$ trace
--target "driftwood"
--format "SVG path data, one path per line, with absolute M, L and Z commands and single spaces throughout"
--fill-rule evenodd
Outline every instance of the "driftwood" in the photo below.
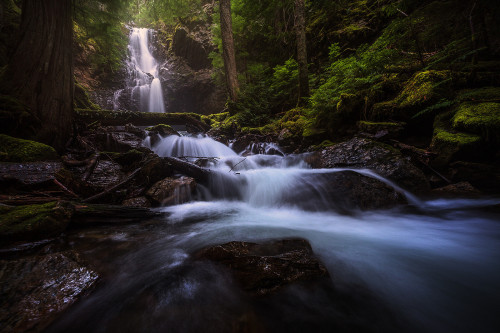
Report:
M 96 167 L 99 162 L 100 157 L 99 153 L 98 153 L 94 155 L 94 157 L 90 160 L 90 164 L 85 174 L 83 179 L 86 181 L 88 181 L 93 173 Z
M 202 168 L 194 164 L 180 159 L 175 157 L 164 157 L 163 159 L 167 161 L 175 170 L 186 175 L 194 178 L 198 181 L 202 182 L 206 182 L 209 178 L 210 174 L 209 170 Z
M 75 111 L 77 120 L 88 123 L 99 121 L 104 126 L 123 126 L 129 123 L 138 126 L 151 126 L 160 124 L 173 125 L 185 125 L 201 132 L 206 132 L 211 128 L 209 125 L 199 120 L 198 115 L 185 113 L 163 113 L 143 112 L 121 111 L 98 111 L 83 109 L 78 109 Z

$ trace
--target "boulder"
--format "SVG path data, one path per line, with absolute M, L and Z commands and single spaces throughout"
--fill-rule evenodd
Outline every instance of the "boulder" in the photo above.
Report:
M 221 264 L 230 270 L 235 279 L 246 292 L 256 295 L 266 295 L 295 282 L 313 280 L 329 276 L 327 269 L 314 255 L 310 244 L 305 239 L 284 239 L 259 244 L 247 242 L 231 242 L 206 248 L 199 251 L 193 256 L 197 259 L 206 259 Z
M 355 210 L 363 210 L 386 209 L 407 203 L 406 198 L 400 193 L 396 191 L 391 187 L 379 180 L 358 173 L 353 171 L 341 171 L 324 175 L 326 192 L 325 194 L 332 205 L 340 212 Z
M 45 328 L 63 311 L 68 308 L 81 296 L 94 286 L 98 279 L 98 274 L 84 265 L 75 252 L 70 251 L 7 261 L 0 259 L 0 326 L 3 332 L 12 332 L 41 331 Z
M 405 189 L 419 193 L 429 191 L 429 184 L 423 172 L 415 166 L 396 149 L 391 146 L 367 139 L 357 138 L 355 138 L 326 148 L 310 156 L 307 160 L 313 168 L 341 168 L 370 169 L 394 182 Z
M 196 187 L 196 183 L 194 178 L 183 176 L 179 178 L 174 178 L 168 177 L 154 184 L 146 193 L 147 197 L 157 204 L 164 205 L 171 205 L 184 203 L 190 201 L 193 193 Z

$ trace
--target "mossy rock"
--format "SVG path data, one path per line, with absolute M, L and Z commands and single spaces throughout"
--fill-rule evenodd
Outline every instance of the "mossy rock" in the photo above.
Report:
M 28 162 L 43 161 L 58 160 L 59 157 L 55 150 L 50 146 L 38 142 L 16 138 L 4 134 L 0 134 L 0 161 L 9 162 Z
M 470 132 L 481 135 L 486 142 L 492 142 L 490 143 L 500 142 L 500 103 L 492 102 L 477 103 L 471 102 L 466 102 L 461 104 L 460 104 L 452 120 L 452 125 L 454 130 Z
M 374 121 L 381 121 L 386 120 L 393 119 L 397 109 L 398 109 L 398 105 L 393 101 L 392 100 L 390 101 L 386 101 L 374 104 L 370 113 L 369 118 Z
M 358 118 L 357 115 L 359 115 L 361 109 L 364 102 L 364 98 L 359 96 L 355 94 L 341 94 L 339 102 L 337 104 L 337 112 L 345 119 L 354 118 Z
M 452 76 L 450 71 L 443 71 L 429 70 L 418 72 L 413 75 L 411 79 L 407 81 L 399 95 L 393 100 L 374 104 L 370 115 L 370 119 L 376 121 L 385 121 L 390 119 L 408 121 L 413 116 L 424 108 L 435 103 L 444 98 L 452 94 L 451 86 L 452 80 Z
M 146 128 L 147 131 L 161 135 L 163 137 L 169 136 L 172 135 L 180 136 L 180 134 L 169 125 L 163 124 L 159 124 L 154 126 Z
M 54 202 L 38 205 L 30 205 L 14 207 L 3 207 L 0 211 L 0 242 L 4 243 L 22 240 L 28 240 L 30 241 L 50 237 L 57 236 L 66 229 L 74 212 L 74 206 L 69 202 Z
M 416 73 L 407 83 L 399 96 L 394 100 L 404 107 L 420 105 L 441 95 L 446 86 L 445 82 L 451 82 L 451 75 L 450 71 L 440 71 L 430 70 Z
M 439 154 L 432 162 L 432 166 L 442 169 L 451 162 L 458 159 L 474 159 L 482 149 L 483 142 L 480 136 L 472 134 L 451 131 L 439 126 L 441 125 L 438 119 L 438 126 L 434 128 L 434 133 L 430 147 L 431 151 L 432 150 Z

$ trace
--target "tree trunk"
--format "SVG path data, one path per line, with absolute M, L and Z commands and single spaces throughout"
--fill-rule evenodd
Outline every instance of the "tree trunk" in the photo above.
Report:
M 298 104 L 301 105 L 303 98 L 309 97 L 309 79 L 308 75 L 307 52 L 306 40 L 305 27 L 305 7 L 304 0 L 295 0 L 295 26 L 296 32 L 297 54 L 297 58 L 299 69 L 299 99 Z
M 34 139 L 48 144 L 61 151 L 72 134 L 73 106 L 73 82 L 72 27 L 72 0 L 23 0 L 19 43 L 14 53 L 8 69 L 11 83 L 8 89 L 11 94 L 29 106 L 31 112 L 40 122 Z
M 237 73 L 234 42 L 232 29 L 231 6 L 230 0 L 220 0 L 220 10 L 221 32 L 223 50 L 223 54 L 225 73 L 227 87 L 230 98 L 232 101 L 236 101 L 239 88 L 237 77 Z

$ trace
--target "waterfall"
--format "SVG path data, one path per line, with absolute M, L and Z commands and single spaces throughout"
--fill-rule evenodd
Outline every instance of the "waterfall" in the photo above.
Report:
M 117 90 L 114 94 L 113 106 L 115 110 L 121 109 L 136 110 L 146 112 L 157 112 L 164 113 L 165 109 L 161 82 L 159 76 L 159 66 L 158 62 L 151 53 L 150 48 L 150 41 L 152 34 L 152 30 L 144 28 L 132 28 L 130 32 L 128 49 L 129 53 L 129 57 L 126 62 L 127 68 L 127 73 L 126 88 Z

